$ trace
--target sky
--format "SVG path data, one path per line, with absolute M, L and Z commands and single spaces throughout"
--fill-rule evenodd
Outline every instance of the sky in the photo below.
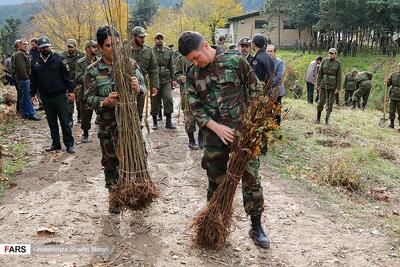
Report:
M 20 4 L 22 3 L 27 2 L 29 1 L 25 0 L 0 0 L 0 6 L 7 5 Z M 30 1 L 28 2 L 32 2 L 33 1 Z

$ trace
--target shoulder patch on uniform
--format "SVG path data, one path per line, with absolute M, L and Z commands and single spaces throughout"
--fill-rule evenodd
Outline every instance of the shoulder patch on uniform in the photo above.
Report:
M 70 68 L 68 64 L 67 60 L 63 59 L 62 62 L 62 63 L 65 67 L 67 71 L 70 71 Z

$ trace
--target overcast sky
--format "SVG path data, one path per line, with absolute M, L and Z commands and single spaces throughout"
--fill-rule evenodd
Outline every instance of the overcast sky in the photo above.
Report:
M 26 2 L 31 2 L 33 1 L 21 0 L 0 0 L 0 5 L 5 5 L 20 4 Z

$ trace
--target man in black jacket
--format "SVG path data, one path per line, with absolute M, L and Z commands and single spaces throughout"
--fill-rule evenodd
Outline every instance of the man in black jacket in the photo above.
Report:
M 261 82 L 268 82 L 268 80 L 274 78 L 271 76 L 274 69 L 274 63 L 270 56 L 266 53 L 265 47 L 266 43 L 266 39 L 264 36 L 260 35 L 255 35 L 253 38 L 252 43 L 252 47 L 256 52 L 251 62 L 251 65 L 256 74 L 258 78 Z
M 71 154 L 75 153 L 74 146 L 74 140 L 69 122 L 69 117 L 67 99 L 67 94 L 69 99 L 74 99 L 74 86 L 70 77 L 69 68 L 66 61 L 58 54 L 51 51 L 51 46 L 49 38 L 43 36 L 38 39 L 38 44 L 40 55 L 36 60 L 32 61 L 31 92 L 32 100 L 37 102 L 36 93 L 38 89 L 39 89 L 51 134 L 52 144 L 46 151 L 52 151 L 61 150 L 61 145 L 57 118 L 60 122 L 63 136 L 63 141 L 66 147 L 66 151 Z

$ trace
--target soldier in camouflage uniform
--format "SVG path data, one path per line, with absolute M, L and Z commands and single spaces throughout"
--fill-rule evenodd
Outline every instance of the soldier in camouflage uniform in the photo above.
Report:
M 358 73 L 355 78 L 355 91 L 352 98 L 352 108 L 355 109 L 356 107 L 356 103 L 361 103 L 361 98 L 362 102 L 361 106 L 363 110 L 365 109 L 371 89 L 372 89 L 372 78 L 373 76 L 371 72 L 364 71 L 359 73 Z
M 186 84 L 186 73 L 188 69 L 192 64 L 191 62 L 187 60 L 184 56 L 180 54 L 176 61 L 175 66 L 175 78 L 178 82 L 180 88 L 181 98 L 181 107 L 182 109 L 189 105 L 185 88 Z M 204 144 L 203 139 L 203 129 L 199 127 L 198 136 L 198 146 L 195 139 L 194 134 L 196 129 L 195 119 L 190 109 L 190 115 L 189 112 L 183 111 L 186 117 L 184 117 L 185 123 L 185 130 L 187 133 L 189 140 L 188 147 L 193 150 L 203 149 Z
M 83 53 L 76 48 L 78 42 L 74 39 L 69 39 L 67 42 L 67 51 L 64 51 L 61 55 L 67 62 L 67 63 L 69 67 L 70 75 L 73 82 L 75 79 L 75 68 L 77 61 L 81 58 L 85 56 Z M 70 117 L 70 122 L 71 128 L 73 125 L 74 102 L 74 100 L 68 100 L 68 104 Z M 78 113 L 77 118 L 79 124 L 81 121 L 81 116 L 79 98 L 77 97 L 75 99 Z M 79 93 L 76 89 L 75 95 L 79 95 Z
M 229 50 L 228 49 L 227 45 L 225 44 L 226 40 L 226 37 L 222 35 L 220 36 L 219 36 L 217 45 L 216 46 L 225 51 Z
M 323 108 L 324 108 L 325 102 L 327 102 L 327 112 L 325 122 L 327 125 L 329 122 L 329 118 L 332 111 L 333 105 L 335 98 L 335 94 L 339 94 L 339 91 L 341 87 L 342 74 L 341 71 L 341 64 L 336 58 L 337 51 L 334 47 L 329 50 L 329 58 L 322 61 L 318 72 L 317 83 L 317 89 L 319 93 L 319 99 L 317 107 L 317 118 L 315 121 L 315 123 L 319 124 Z
M 153 120 L 153 124 L 152 129 L 157 130 L 158 128 L 157 117 L 161 108 L 161 100 L 164 107 L 164 114 L 166 117 L 166 129 L 176 129 L 172 122 L 171 118 L 173 110 L 173 102 L 171 92 L 173 87 L 177 86 L 174 76 L 174 52 L 169 48 L 164 46 L 164 37 L 162 33 L 157 33 L 154 38 L 155 44 L 153 48 L 153 52 L 156 57 L 158 67 L 159 81 L 159 89 L 157 94 L 151 98 L 151 113 Z
M 352 97 L 354 93 L 355 87 L 355 76 L 356 76 L 358 72 L 356 68 L 353 68 L 352 71 L 346 74 L 343 84 L 343 87 L 345 91 L 345 95 L 344 100 L 345 101 L 344 105 L 349 107 L 352 100 Z
M 91 127 L 91 123 L 93 112 L 93 110 L 87 106 L 84 97 L 84 76 L 86 68 L 91 64 L 97 61 L 96 55 L 98 51 L 97 44 L 95 41 L 91 40 L 86 42 L 85 47 L 86 52 L 86 56 L 78 60 L 76 64 L 75 71 L 75 79 L 76 91 L 80 94 L 78 95 L 80 106 L 76 108 L 79 109 L 81 113 L 81 128 L 83 132 L 81 142 L 87 144 L 89 136 L 89 131 Z
M 147 35 L 144 28 L 139 26 L 137 26 L 132 29 L 132 41 L 131 46 L 132 58 L 136 61 L 145 76 L 146 86 L 149 82 L 152 93 L 152 96 L 156 96 L 158 91 L 159 85 L 159 77 L 157 61 L 152 48 L 144 43 L 145 38 Z M 138 106 L 139 116 L 140 120 L 142 120 L 145 101 L 145 95 L 141 95 L 138 99 Z
M 104 168 L 106 187 L 110 190 L 119 178 L 118 170 L 119 162 L 115 151 L 115 147 L 118 141 L 117 126 L 115 115 L 115 105 L 119 94 L 115 90 L 115 84 L 112 77 L 112 51 L 111 44 L 116 41 L 112 36 L 118 36 L 114 29 L 108 26 L 103 26 L 98 29 L 97 34 L 97 41 L 100 49 L 103 54 L 101 59 L 90 65 L 85 72 L 84 84 L 85 98 L 88 105 L 99 114 L 99 129 L 98 136 L 100 140 L 102 155 L 101 163 Z M 136 71 L 136 77 L 131 77 L 131 83 L 132 89 L 137 96 L 143 95 L 145 91 L 144 78 L 140 76 L 140 72 Z M 114 213 L 120 213 L 118 209 L 110 203 L 109 212 Z M 140 86 L 140 80 L 142 80 L 142 86 Z
M 210 200 L 213 194 L 217 189 L 222 179 L 226 173 L 230 150 L 230 144 L 234 138 L 234 126 L 240 119 L 240 110 L 245 106 L 247 97 L 255 94 L 260 90 L 257 84 L 257 78 L 251 67 L 245 58 L 235 53 L 225 52 L 219 48 L 215 49 L 209 46 L 202 35 L 196 32 L 183 32 L 179 39 L 179 51 L 193 64 L 186 73 L 187 83 L 186 89 L 189 103 L 199 126 L 204 129 L 204 155 L 202 161 L 202 167 L 207 170 L 207 174 L 209 181 L 207 199 Z M 264 210 L 263 203 L 263 196 L 259 173 L 259 159 L 255 157 L 250 160 L 242 179 L 244 207 L 247 214 L 251 216 L 252 226 L 249 233 L 256 245 L 267 249 L 270 242 L 261 225 L 261 214 Z
M 389 95 L 390 99 L 389 112 L 390 126 L 388 127 L 393 128 L 394 128 L 394 123 L 396 111 L 397 111 L 399 123 L 400 123 L 400 64 L 399 62 L 397 72 L 393 72 L 389 78 L 387 82 L 387 87 L 391 87 Z
M 239 40 L 238 44 L 239 44 L 242 56 L 246 58 L 249 63 L 251 63 L 253 58 L 253 57 L 251 53 L 251 39 L 248 37 L 243 37 Z

